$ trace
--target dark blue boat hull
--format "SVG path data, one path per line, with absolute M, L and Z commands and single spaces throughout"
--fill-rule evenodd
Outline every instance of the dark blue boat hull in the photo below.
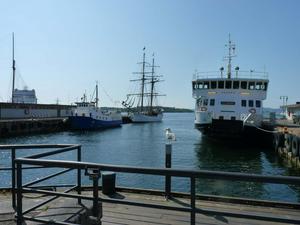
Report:
M 69 122 L 72 129 L 81 130 L 89 130 L 104 129 L 108 128 L 117 127 L 121 126 L 122 122 L 122 120 L 107 121 L 103 120 L 97 120 L 90 117 L 76 116 L 70 116 L 69 118 Z

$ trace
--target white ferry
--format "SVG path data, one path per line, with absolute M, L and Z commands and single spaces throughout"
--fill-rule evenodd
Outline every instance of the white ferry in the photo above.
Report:
M 228 62 L 226 75 L 223 67 L 221 67 L 219 72 L 212 73 L 212 72 L 196 73 L 192 82 L 193 92 L 193 98 L 195 98 L 195 127 L 200 130 L 203 134 L 218 137 L 239 137 L 260 130 L 263 120 L 263 100 L 266 100 L 269 80 L 266 72 L 255 72 L 254 70 L 246 71 L 240 71 L 239 67 L 235 67 L 235 71 L 232 73 L 232 58 L 235 57 L 235 44 L 231 41 L 229 36 L 228 51 L 228 56 L 224 58 L 229 61 Z

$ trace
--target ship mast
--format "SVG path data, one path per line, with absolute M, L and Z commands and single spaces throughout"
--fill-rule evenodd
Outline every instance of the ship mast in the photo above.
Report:
M 12 64 L 13 74 L 12 89 L 12 103 L 14 103 L 14 97 L 15 81 L 15 73 L 16 69 L 15 65 L 14 50 L 14 31 L 12 34 Z
M 98 95 L 98 80 L 96 83 L 96 97 L 95 101 L 96 105 L 96 108 L 98 108 L 98 100 L 99 102 Z
M 144 93 L 145 79 L 146 79 L 145 76 L 145 46 L 143 49 L 144 52 L 143 53 L 142 71 L 142 77 L 141 81 L 142 79 L 141 90 L 141 103 L 140 112 L 144 111 L 143 110 Z
M 150 101 L 150 112 L 152 112 L 153 102 L 154 93 L 153 95 L 154 92 L 154 86 L 155 82 L 154 77 L 154 66 L 155 68 L 154 64 L 155 66 L 154 61 L 154 55 L 153 53 L 152 66 L 151 81 L 151 86 Z
M 227 76 L 228 80 L 229 79 L 231 78 L 231 74 L 232 66 L 231 64 L 232 58 L 236 56 L 235 53 L 235 45 L 236 44 L 232 43 L 230 36 L 230 35 L 229 33 L 229 38 L 228 45 L 224 45 L 228 47 L 228 56 L 224 58 L 228 60 Z

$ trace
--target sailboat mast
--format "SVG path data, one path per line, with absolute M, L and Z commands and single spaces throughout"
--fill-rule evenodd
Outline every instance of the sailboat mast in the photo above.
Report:
M 142 71 L 142 78 L 141 93 L 141 106 L 140 110 L 142 113 L 143 109 L 144 93 L 145 79 L 145 46 L 144 48 L 143 56 Z
M 12 33 L 12 64 L 13 74 L 12 89 L 12 103 L 14 103 L 14 97 L 15 81 L 15 69 L 16 71 L 15 65 L 14 50 L 14 33 Z
M 154 79 L 154 55 L 153 53 L 152 66 L 151 85 L 150 101 L 150 112 L 152 112 L 153 105 L 153 101 L 154 93 L 153 95 L 154 91 L 154 82 L 155 84 Z

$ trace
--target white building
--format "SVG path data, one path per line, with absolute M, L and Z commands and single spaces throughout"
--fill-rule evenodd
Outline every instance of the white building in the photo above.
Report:
M 13 93 L 12 102 L 15 103 L 22 103 L 33 104 L 37 104 L 37 100 L 36 96 L 35 91 L 34 89 L 30 90 L 25 89 L 21 90 L 15 89 Z

